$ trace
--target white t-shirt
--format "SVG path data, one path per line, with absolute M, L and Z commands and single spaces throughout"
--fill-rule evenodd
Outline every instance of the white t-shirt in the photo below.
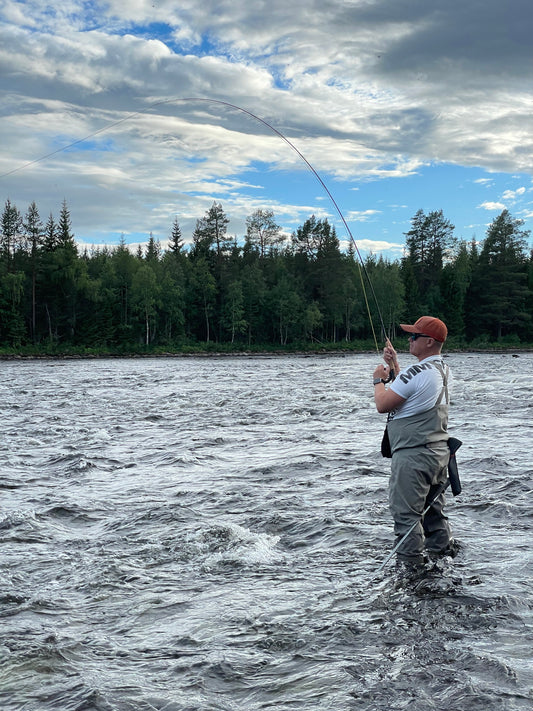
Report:
M 407 400 L 389 414 L 389 420 L 406 417 L 426 411 L 434 407 L 443 388 L 443 379 L 441 373 L 434 363 L 438 362 L 448 376 L 449 385 L 449 369 L 444 364 L 440 355 L 433 355 L 401 371 L 391 385 L 391 390 Z

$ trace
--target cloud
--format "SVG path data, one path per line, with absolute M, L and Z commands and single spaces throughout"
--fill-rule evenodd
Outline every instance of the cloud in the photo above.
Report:
M 366 238 L 357 238 L 355 241 L 358 249 L 361 253 L 368 254 L 383 254 L 384 256 L 388 256 L 392 259 L 402 256 L 403 252 L 403 245 L 385 240 L 374 240 Z M 341 248 L 347 250 L 349 246 L 349 240 L 341 240 Z
M 356 222 L 366 222 L 370 218 L 375 215 L 379 214 L 380 211 L 373 209 L 368 209 L 361 211 L 349 211 L 346 216 L 348 220 Z
M 494 210 L 501 211 L 505 209 L 506 209 L 506 205 L 502 203 L 498 202 L 496 202 L 486 201 L 477 207 L 482 208 L 489 211 L 496 211 Z
M 96 240 L 105 229 L 132 234 L 165 231 L 178 210 L 191 225 L 214 195 L 236 210 L 236 225 L 245 224 L 243 210 L 266 201 L 279 210 L 288 230 L 305 209 L 318 210 L 307 200 L 265 196 L 261 171 L 306 171 L 300 157 L 265 125 L 246 114 L 214 102 L 170 101 L 176 97 L 205 97 L 245 107 L 283 133 L 317 171 L 338 185 L 401 179 L 417 175 L 427 165 L 444 163 L 529 174 L 533 160 L 531 96 L 528 81 L 532 50 L 529 34 L 533 11 L 530 0 L 471 0 L 382 0 L 378 2 L 308 1 L 305 6 L 278 0 L 234 3 L 229 0 L 108 0 L 104 3 L 74 0 L 48 5 L 39 0 L 5 0 L 0 11 L 0 64 L 3 143 L 0 172 L 4 173 L 90 134 L 92 139 L 11 176 L 0 188 L 23 201 L 37 200 L 45 214 L 66 196 L 88 235 L 92 229 Z M 372 222 L 381 215 L 363 208 L 349 219 Z M 501 196 L 506 202 L 523 196 L 519 188 Z M 501 203 L 484 202 L 483 209 L 504 209 Z
M 507 201 L 513 201 L 517 199 L 517 197 L 524 195 L 526 191 L 526 187 L 521 187 L 515 190 L 507 190 L 503 193 L 502 198 Z

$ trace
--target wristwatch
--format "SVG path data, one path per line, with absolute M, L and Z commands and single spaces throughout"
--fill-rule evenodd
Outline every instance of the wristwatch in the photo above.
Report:
M 384 383 L 385 381 L 381 378 L 374 378 L 373 380 L 373 384 L 374 386 L 380 383 Z

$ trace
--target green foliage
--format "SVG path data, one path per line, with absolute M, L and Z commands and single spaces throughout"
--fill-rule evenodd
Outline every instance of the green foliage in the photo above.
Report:
M 444 262 L 449 257 L 454 245 L 454 239 L 453 235 L 454 225 L 444 217 L 442 210 L 432 211 L 427 215 L 420 209 L 412 219 L 412 228 L 406 234 L 406 254 L 403 263 L 407 278 L 407 304 L 409 313 L 427 313 L 434 314 L 439 310 L 441 303 L 440 278 Z
M 528 232 L 521 229 L 523 221 L 512 218 L 506 209 L 490 225 L 476 264 L 473 270 L 471 288 L 471 298 L 469 317 L 470 330 L 473 335 L 488 334 L 491 338 L 499 340 L 503 337 L 515 334 L 519 335 L 531 332 L 532 320 L 531 310 L 527 307 L 530 302 L 530 288 L 528 284 L 528 260 L 526 251 Z
M 268 254 L 271 249 L 282 242 L 283 238 L 280 233 L 281 227 L 276 224 L 273 211 L 258 209 L 246 219 L 247 230 L 246 239 L 247 244 L 251 246 L 258 251 L 260 257 L 263 258 Z
M 491 225 L 482 244 L 455 241 L 452 224 L 438 211 L 416 213 L 406 237 L 406 256 L 400 261 L 390 261 L 370 255 L 362 266 L 352 247 L 343 254 L 333 225 L 312 216 L 285 242 L 271 210 L 257 210 L 249 217 L 243 246 L 227 234 L 229 219 L 216 201 L 197 222 L 190 247 L 185 245 L 177 218 L 173 218 L 166 252 L 151 233 L 146 248 L 131 252 L 122 237 L 118 246 L 79 254 L 66 201 L 62 203 L 57 223 L 52 214 L 44 226 L 35 203 L 31 203 L 23 219 L 16 206 L 7 199 L 3 213 L 0 246 L 0 352 L 80 355 L 178 353 L 183 352 L 292 351 L 311 348 L 318 350 L 372 350 L 383 341 L 382 318 L 388 335 L 404 346 L 399 324 L 427 313 L 443 318 L 450 328 L 449 347 L 462 347 L 468 338 L 472 347 L 515 347 L 533 341 L 533 257 L 525 252 L 528 233 L 505 210 Z

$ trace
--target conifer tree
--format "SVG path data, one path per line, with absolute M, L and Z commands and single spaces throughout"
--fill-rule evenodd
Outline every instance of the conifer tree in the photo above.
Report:
M 59 242 L 57 232 L 57 227 L 52 213 L 50 213 L 44 229 L 44 235 L 43 248 L 45 252 L 52 252 L 59 246 Z
M 213 202 L 212 206 L 208 209 L 204 217 L 197 221 L 196 227 L 193 236 L 193 256 L 203 257 L 207 257 L 210 251 L 213 247 L 219 264 L 222 260 L 223 256 L 231 246 L 232 238 L 227 236 L 227 228 L 229 221 L 223 210 L 221 203 Z
M 17 207 L 7 198 L 2 215 L 2 231 L 0 243 L 0 255 L 4 269 L 9 272 L 13 270 L 13 257 L 23 230 L 23 219 Z
M 59 247 L 69 251 L 74 255 L 77 255 L 77 247 L 72 229 L 72 226 L 70 212 L 67 206 L 66 200 L 64 200 L 61 208 L 60 215 L 57 227 L 57 238 Z
M 112 252 L 112 261 L 114 269 L 115 281 L 113 287 L 117 294 L 117 309 L 118 313 L 117 324 L 117 339 L 122 343 L 128 340 L 132 332 L 131 319 L 131 294 L 133 278 L 136 271 L 140 264 L 140 260 L 135 257 L 129 250 L 125 241 L 124 235 L 121 236 L 119 244 Z
M 471 320 L 477 323 L 478 332 L 484 332 L 497 339 L 512 332 L 519 333 L 531 324 L 531 315 L 528 311 L 527 260 L 526 248 L 529 231 L 522 230 L 523 221 L 512 217 L 506 209 L 490 224 L 480 253 L 477 267 L 473 273 L 471 296 L 475 296 L 476 303 L 471 305 Z
M 182 254 L 182 250 L 184 245 L 180 226 L 177 217 L 175 217 L 173 222 L 169 246 L 169 250 L 177 257 Z
M 274 246 L 279 244 L 283 241 L 283 237 L 280 233 L 281 228 L 275 221 L 273 210 L 259 209 L 246 218 L 247 233 L 246 238 L 248 244 L 253 245 L 258 251 L 260 258 L 264 258 L 269 250 Z
M 152 263 L 152 266 L 160 260 L 161 254 L 161 246 L 158 239 L 157 241 L 154 237 L 151 231 L 148 242 L 146 250 L 145 257 L 146 261 Z
M 26 215 L 26 220 L 24 226 L 25 231 L 30 247 L 32 297 L 31 298 L 31 338 L 34 343 L 36 340 L 36 299 L 38 260 L 39 253 L 42 248 L 44 239 L 44 228 L 35 201 L 33 201 L 28 208 Z
M 439 281 L 444 259 L 449 255 L 454 243 L 454 225 L 444 217 L 442 210 L 432 211 L 426 215 L 423 210 L 418 210 L 411 222 L 412 227 L 406 234 L 406 256 L 404 260 L 404 273 L 409 282 L 405 284 L 409 308 L 413 308 L 413 296 L 417 291 L 418 301 L 416 308 L 421 312 L 439 314 L 441 303 Z M 416 282 L 416 291 L 410 281 L 413 277 Z
M 448 327 L 450 336 L 461 339 L 465 333 L 465 303 L 467 291 L 470 284 L 472 270 L 471 261 L 466 242 L 462 241 L 453 260 L 444 265 L 441 275 L 440 285 L 442 301 L 442 316 Z

